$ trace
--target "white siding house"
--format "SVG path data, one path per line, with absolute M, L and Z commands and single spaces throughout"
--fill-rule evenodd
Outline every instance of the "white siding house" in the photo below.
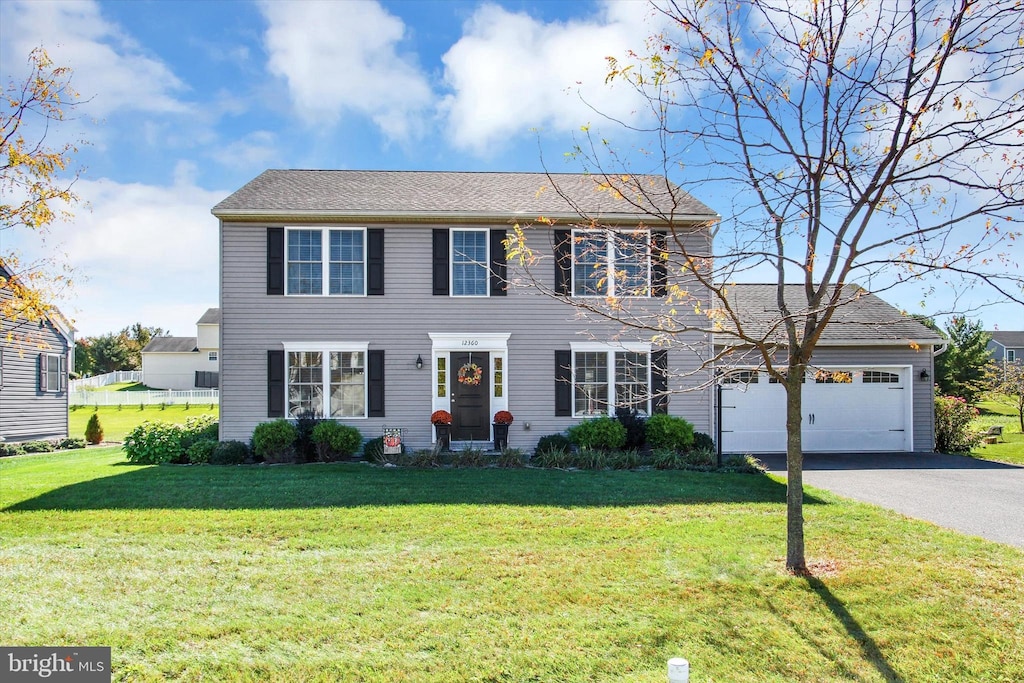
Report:
M 142 351 L 142 362 L 143 384 L 155 389 L 186 390 L 197 388 L 217 387 L 219 382 L 219 339 L 220 309 L 210 307 L 197 322 L 197 337 L 176 337 L 170 336 L 154 337 Z

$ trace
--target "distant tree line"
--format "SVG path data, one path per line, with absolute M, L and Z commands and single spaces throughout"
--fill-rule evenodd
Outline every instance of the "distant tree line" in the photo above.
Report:
M 159 327 L 150 327 L 136 323 L 116 333 L 109 333 L 94 337 L 86 337 L 76 340 L 75 363 L 75 373 L 83 377 L 118 371 L 140 370 L 142 366 L 141 351 L 154 337 L 165 336 L 171 334 Z

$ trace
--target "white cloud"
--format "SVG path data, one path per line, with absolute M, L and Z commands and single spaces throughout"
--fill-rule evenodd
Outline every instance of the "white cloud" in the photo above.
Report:
M 100 118 L 117 110 L 180 113 L 190 108 L 175 95 L 186 87 L 163 62 L 146 54 L 142 48 L 118 26 L 104 19 L 98 5 L 92 1 L 70 2 L 29 1 L 0 3 L 3 42 L 1 55 L 8 73 L 17 64 L 26 64 L 29 52 L 40 45 L 44 46 L 57 66 L 72 66 L 73 72 L 72 85 L 86 102 L 81 111 Z
M 578 130 L 580 126 L 607 116 L 626 121 L 636 121 L 644 102 L 631 88 L 619 83 L 605 85 L 608 55 L 623 59 L 631 49 L 639 52 L 655 28 L 646 2 L 607 2 L 592 20 L 543 23 L 524 13 L 513 13 L 493 4 L 482 5 L 465 24 L 463 37 L 443 56 L 446 82 L 453 91 L 441 106 L 448 117 L 448 135 L 457 147 L 483 154 L 507 137 L 525 133 L 534 127 L 551 127 L 560 131 Z
M 391 139 L 406 139 L 420 131 L 423 118 L 432 106 L 433 95 L 426 78 L 413 57 L 399 52 L 399 46 L 406 32 L 404 22 L 386 11 L 375 0 L 354 0 L 346 2 L 262 2 L 260 7 L 269 25 L 265 34 L 265 46 L 269 55 L 268 68 L 271 73 L 286 80 L 293 105 L 300 117 L 310 125 L 334 125 L 346 111 L 368 117 Z
M 282 153 L 278 148 L 276 135 L 271 131 L 259 130 L 247 134 L 242 138 L 218 148 L 213 152 L 212 157 L 223 166 L 240 169 L 263 169 L 268 167 L 283 166 L 287 165 L 282 157 Z

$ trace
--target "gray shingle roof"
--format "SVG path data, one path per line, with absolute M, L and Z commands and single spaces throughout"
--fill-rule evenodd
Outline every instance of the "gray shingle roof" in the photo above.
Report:
M 843 300 L 818 342 L 822 345 L 886 344 L 914 342 L 932 344 L 942 343 L 942 337 L 921 323 L 906 315 L 877 296 L 855 285 L 848 285 L 844 288 Z M 730 288 L 730 300 L 749 334 L 766 335 L 773 324 L 779 321 L 776 284 L 736 284 Z M 786 285 L 785 298 L 792 312 L 797 315 L 806 310 L 803 285 Z M 784 330 L 779 330 L 780 340 L 784 339 Z M 724 337 L 721 341 L 728 344 L 728 338 Z
M 475 215 L 535 218 L 539 216 L 579 215 L 581 211 L 589 216 L 616 214 L 642 216 L 646 214 L 601 186 L 599 177 L 579 174 L 552 174 L 551 178 L 541 173 L 401 171 L 267 170 L 214 207 L 212 212 L 219 217 L 266 214 L 386 215 L 390 216 Z M 676 217 L 698 217 L 704 221 L 716 218 L 715 212 L 679 188 L 655 176 L 637 176 L 630 180 L 638 190 L 630 196 L 638 196 L 642 186 L 651 203 L 666 209 L 674 204 Z M 579 211 L 556 192 L 552 179 L 560 190 L 572 198 Z
M 1006 347 L 1013 348 L 1024 347 L 1024 331 L 988 331 L 986 332 L 993 340 Z
M 198 352 L 197 341 L 197 337 L 184 337 L 161 336 L 157 337 L 153 337 L 147 345 L 142 351 L 144 353 L 173 353 Z
M 197 325 L 206 324 L 219 324 L 221 320 L 220 308 L 209 308 L 201 317 L 197 322 Z

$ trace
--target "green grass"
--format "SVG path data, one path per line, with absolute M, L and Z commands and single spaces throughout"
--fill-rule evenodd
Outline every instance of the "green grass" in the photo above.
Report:
M 151 387 L 138 382 L 122 382 L 105 385 L 100 387 L 83 387 L 87 391 L 98 391 L 102 392 L 113 391 L 154 391 Z
M 0 642 L 9 645 L 107 645 L 113 648 L 114 680 L 257 681 L 665 681 L 666 659 L 685 655 L 691 662 L 691 681 L 950 681 L 1014 681 L 1024 679 L 1024 553 L 813 490 L 805 510 L 809 557 L 822 569 L 815 578 L 792 577 L 783 571 L 785 487 L 767 476 L 662 471 L 600 472 L 387 469 L 363 464 L 231 467 L 131 466 L 117 448 L 7 458 L 0 462 L 0 583 Z
M 999 442 L 992 444 L 981 444 L 972 451 L 972 456 L 984 459 L 1024 465 L 1024 436 L 1021 432 L 1019 420 L 1016 411 L 1009 405 L 994 401 L 984 401 L 978 404 L 981 414 L 974 422 L 972 426 L 979 431 L 984 431 L 994 425 L 1003 425 L 1003 435 Z
M 188 417 L 207 414 L 219 415 L 219 407 L 216 403 L 210 409 L 210 403 L 190 405 L 186 410 L 186 405 L 146 405 L 142 410 L 139 405 L 113 406 L 72 406 L 69 412 L 69 435 L 73 437 L 84 437 L 86 425 L 93 412 L 98 413 L 100 423 L 104 431 L 104 440 L 120 442 L 136 426 L 146 420 L 158 420 L 183 424 Z

